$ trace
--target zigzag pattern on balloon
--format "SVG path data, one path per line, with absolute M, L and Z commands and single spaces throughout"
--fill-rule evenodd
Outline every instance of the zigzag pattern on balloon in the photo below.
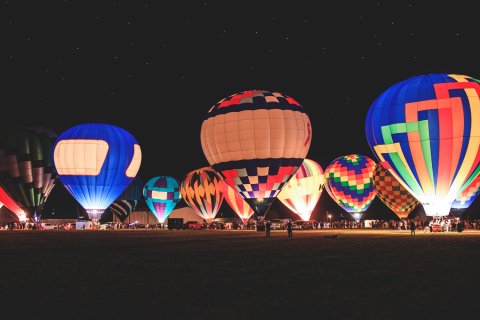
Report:
M 459 193 L 454 201 L 453 200 L 452 207 L 454 209 L 466 209 L 473 203 L 480 193 L 480 175 L 478 175 L 474 180 Z

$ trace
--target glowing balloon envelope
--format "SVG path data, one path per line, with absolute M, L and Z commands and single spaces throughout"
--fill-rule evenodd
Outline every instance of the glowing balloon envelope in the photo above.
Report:
M 4 189 L 0 186 L 0 208 L 4 206 L 15 215 L 16 219 L 17 219 L 21 222 L 22 222 L 26 221 L 26 217 L 25 213 L 17 203 L 8 195 Z
M 223 182 L 222 187 L 222 191 L 224 198 L 237 215 L 242 219 L 243 223 L 247 224 L 247 222 L 253 214 L 253 209 L 249 205 L 238 193 L 238 192 L 231 187 L 225 182 Z
M 205 167 L 200 169 L 189 172 L 181 185 L 180 189 L 182 197 L 189 207 L 193 209 L 199 216 L 209 222 L 213 221 L 223 201 L 222 186 L 223 182 L 214 170 L 209 167 Z
M 480 86 L 479 81 L 468 76 L 449 74 L 432 74 L 410 78 L 389 88 L 377 98 L 370 108 L 366 120 L 366 133 L 368 142 L 377 158 L 404 187 L 421 202 L 428 216 L 439 216 L 448 215 L 452 203 L 463 186 L 475 178 L 480 169 Z
M 305 159 L 296 173 L 289 181 L 278 195 L 278 199 L 287 207 L 292 211 L 300 216 L 302 220 L 307 221 L 310 219 L 311 214 L 319 200 L 322 192 L 322 188 L 325 181 L 323 171 L 320 165 L 313 160 Z
M 7 130 L 0 135 L 0 183 L 17 204 L 20 204 L 29 218 L 35 218 L 42 213 L 46 201 L 57 180 L 57 174 L 54 167 L 52 157 L 52 148 L 57 136 L 51 130 L 44 128 L 24 128 L 18 129 Z
M 99 219 L 102 213 L 115 201 L 131 182 L 138 172 L 141 162 L 141 149 L 135 138 L 126 130 L 113 125 L 103 124 L 83 124 L 71 128 L 61 134 L 57 140 L 54 150 L 54 161 L 61 181 L 66 188 L 87 212 L 91 219 Z
M 209 163 L 224 179 L 231 186 L 246 200 L 258 216 L 263 216 L 282 188 L 294 174 L 303 161 L 309 149 L 312 135 L 311 125 L 308 117 L 301 105 L 292 98 L 279 93 L 260 90 L 252 90 L 235 94 L 220 101 L 211 108 L 202 124 L 201 133 L 201 142 L 203 151 Z
M 360 220 L 363 214 L 368 208 L 375 197 L 375 193 L 373 183 L 373 174 L 375 167 L 375 162 L 371 159 L 365 156 L 357 154 L 353 154 L 340 157 L 331 162 L 329 166 L 325 169 L 325 185 L 327 192 L 337 204 L 338 204 L 346 211 L 352 214 L 355 220 Z
M 400 218 L 403 219 L 407 218 L 409 213 L 418 205 L 418 201 L 395 179 L 395 177 L 384 168 L 381 163 L 377 163 L 373 176 L 373 181 L 377 197 Z
M 135 178 L 120 196 L 110 205 L 109 210 L 114 214 L 115 214 L 122 223 L 136 207 L 138 203 L 143 197 L 143 189 L 144 185 L 142 179 Z
M 175 178 L 168 176 L 159 176 L 151 179 L 144 185 L 143 193 L 145 200 L 148 206 L 157 219 L 159 223 L 163 223 L 181 199 L 180 193 L 179 182 Z
M 452 204 L 452 213 L 457 216 L 461 216 L 466 209 L 473 203 L 480 193 L 480 175 L 479 175 L 474 179 L 466 186 L 462 187 L 462 191 L 458 194 L 456 198 Z

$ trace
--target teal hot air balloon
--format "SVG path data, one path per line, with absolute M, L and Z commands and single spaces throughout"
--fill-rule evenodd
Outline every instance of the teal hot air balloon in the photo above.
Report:
M 429 74 L 410 78 L 392 86 L 379 96 L 373 103 L 368 112 L 366 120 L 366 133 L 368 142 L 374 154 L 382 164 L 423 206 L 427 216 L 444 216 L 449 214 L 452 203 L 464 186 L 469 184 L 477 175 L 480 169 L 480 81 L 468 76 L 452 74 Z
M 143 189 L 143 194 L 148 207 L 157 219 L 159 223 L 164 223 L 165 220 L 181 199 L 179 183 L 177 179 L 169 176 L 159 176 L 151 179 L 146 183 Z
M 60 180 L 66 188 L 87 212 L 91 219 L 98 220 L 103 212 L 118 198 L 136 176 L 141 164 L 141 149 L 136 139 L 126 130 L 113 125 L 92 123 L 75 126 L 62 133 L 57 139 L 54 149 L 54 161 Z
M 125 191 L 121 194 L 117 200 L 116 200 L 110 205 L 109 210 L 112 213 L 122 222 L 126 221 L 125 220 L 136 207 L 138 203 L 143 197 L 143 187 L 144 185 L 142 180 L 136 177 L 130 184 Z
M 56 134 L 50 130 L 45 128 L 17 128 L 3 130 L 0 134 L 0 183 L 3 187 L 16 202 L 22 206 L 28 218 L 37 218 L 42 212 L 46 201 L 57 180 L 57 174 L 53 164 L 52 153 L 52 148 L 56 138 Z

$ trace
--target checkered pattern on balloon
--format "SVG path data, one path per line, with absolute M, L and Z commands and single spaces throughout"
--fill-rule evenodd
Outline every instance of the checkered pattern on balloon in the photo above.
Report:
M 381 163 L 377 163 L 373 176 L 373 181 L 377 197 L 400 218 L 404 219 L 408 217 L 408 215 L 419 203 L 416 198 L 411 195 L 398 181 L 398 180 L 383 167 Z

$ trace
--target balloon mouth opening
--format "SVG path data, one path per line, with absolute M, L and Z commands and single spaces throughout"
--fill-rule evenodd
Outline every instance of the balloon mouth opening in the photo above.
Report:
M 436 216 L 445 216 L 449 215 L 452 203 L 452 201 L 448 201 L 447 199 L 436 199 L 435 201 L 429 202 L 422 202 L 425 212 L 426 215 L 435 217 Z
M 358 222 L 359 222 L 363 214 L 364 213 L 353 213 L 352 215 L 354 219 Z
M 90 219 L 94 220 L 98 220 L 100 219 L 102 214 L 103 214 L 105 210 L 103 209 L 86 209 L 86 211 Z

